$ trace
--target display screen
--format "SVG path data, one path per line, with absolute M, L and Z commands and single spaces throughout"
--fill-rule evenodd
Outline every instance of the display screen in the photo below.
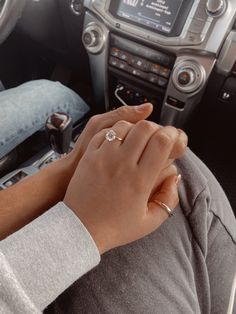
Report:
M 168 34 L 171 32 L 173 27 L 175 23 L 184 0 L 120 0 L 117 9 L 116 14 L 117 16 L 135 23 L 140 24 L 157 31 Z

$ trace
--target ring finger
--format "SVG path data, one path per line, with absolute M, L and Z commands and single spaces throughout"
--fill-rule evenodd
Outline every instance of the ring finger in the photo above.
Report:
M 115 148 L 119 148 L 122 144 L 130 130 L 135 126 L 131 123 L 124 121 L 118 121 L 112 128 L 108 129 L 104 129 L 94 136 L 88 147 L 88 150 L 107 149 L 111 147 Z

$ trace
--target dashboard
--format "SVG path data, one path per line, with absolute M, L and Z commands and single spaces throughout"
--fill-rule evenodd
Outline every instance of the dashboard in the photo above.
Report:
M 171 124 L 182 127 L 201 100 L 211 74 L 215 70 L 226 75 L 230 74 L 236 61 L 235 44 L 236 33 L 233 27 L 236 16 L 236 4 L 234 0 L 120 0 L 116 1 L 106 0 L 84 0 L 85 9 L 84 28 L 82 39 L 89 56 L 94 90 L 98 103 L 105 103 L 106 109 L 109 110 L 120 105 L 140 103 L 146 101 L 151 101 L 154 105 L 153 119 L 164 124 Z
M 131 23 L 138 26 L 141 26 L 147 29 L 155 31 L 166 36 L 175 36 L 180 35 L 180 33 L 187 17 L 192 6 L 193 1 L 185 1 L 181 0 L 171 1 L 164 2 L 166 1 L 155 2 L 150 0 L 148 1 L 142 0 L 144 1 L 123 1 L 111 2 L 110 7 L 110 11 L 112 15 L 123 20 Z

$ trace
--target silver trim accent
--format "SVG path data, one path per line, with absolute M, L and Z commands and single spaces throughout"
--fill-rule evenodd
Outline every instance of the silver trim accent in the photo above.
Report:
M 104 37 L 104 46 L 102 50 L 95 54 L 88 51 L 93 88 L 96 104 L 100 106 L 105 106 L 106 111 L 109 109 L 108 88 L 108 66 L 109 44 L 109 32 L 108 28 L 97 19 L 94 15 L 87 11 L 85 14 L 84 23 L 84 30 L 90 25 L 95 24 L 100 27 L 103 31 Z
M 216 67 L 217 72 L 226 76 L 230 73 L 233 67 L 236 62 L 236 31 L 232 31 L 228 36 L 221 51 L 219 58 L 217 62 Z

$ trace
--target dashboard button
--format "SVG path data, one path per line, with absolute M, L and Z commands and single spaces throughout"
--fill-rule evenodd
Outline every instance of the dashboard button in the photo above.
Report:
M 117 48 L 112 48 L 111 51 L 111 55 L 115 57 L 118 57 L 119 55 L 120 50 Z
M 199 5 L 193 17 L 196 19 L 202 20 L 204 22 L 207 20 L 208 16 L 206 8 L 206 5 L 204 4 L 199 4 Z
M 169 78 L 170 74 L 170 70 L 169 69 L 164 67 L 160 67 L 160 71 L 159 74 L 164 77 L 167 78 Z
M 131 61 L 132 66 L 143 71 L 147 71 L 146 72 L 149 70 L 150 64 L 149 62 L 139 57 L 132 57 L 130 61 Z
M 158 81 L 159 83 L 159 77 L 157 75 L 153 74 L 148 74 L 148 81 L 154 84 L 158 84 L 159 86 Z
M 166 104 L 170 106 L 181 110 L 184 109 L 185 105 L 185 103 L 175 98 L 168 96 L 167 99 Z
M 225 90 L 221 92 L 220 96 L 220 100 L 225 101 L 223 102 L 228 102 L 232 101 L 235 95 L 236 94 L 230 91 Z
M 160 73 L 161 66 L 158 64 L 151 64 L 150 71 L 151 72 L 155 74 L 159 75 Z
M 201 33 L 203 31 L 205 24 L 201 19 L 192 19 L 190 26 L 188 30 L 189 32 L 197 34 Z
M 120 59 L 124 61 L 128 61 L 130 59 L 130 55 L 128 53 L 121 51 L 120 50 L 119 57 Z
M 115 67 L 118 67 L 119 59 L 112 57 L 110 57 L 109 62 L 109 64 Z
M 127 63 L 122 61 L 118 61 L 118 68 L 122 70 L 126 70 L 128 65 Z
M 161 87 L 166 87 L 168 83 L 168 80 L 164 78 L 160 77 L 158 79 L 158 85 Z
M 131 73 L 135 76 L 145 79 L 147 78 L 147 77 L 146 73 L 143 72 L 137 69 L 132 68 Z

